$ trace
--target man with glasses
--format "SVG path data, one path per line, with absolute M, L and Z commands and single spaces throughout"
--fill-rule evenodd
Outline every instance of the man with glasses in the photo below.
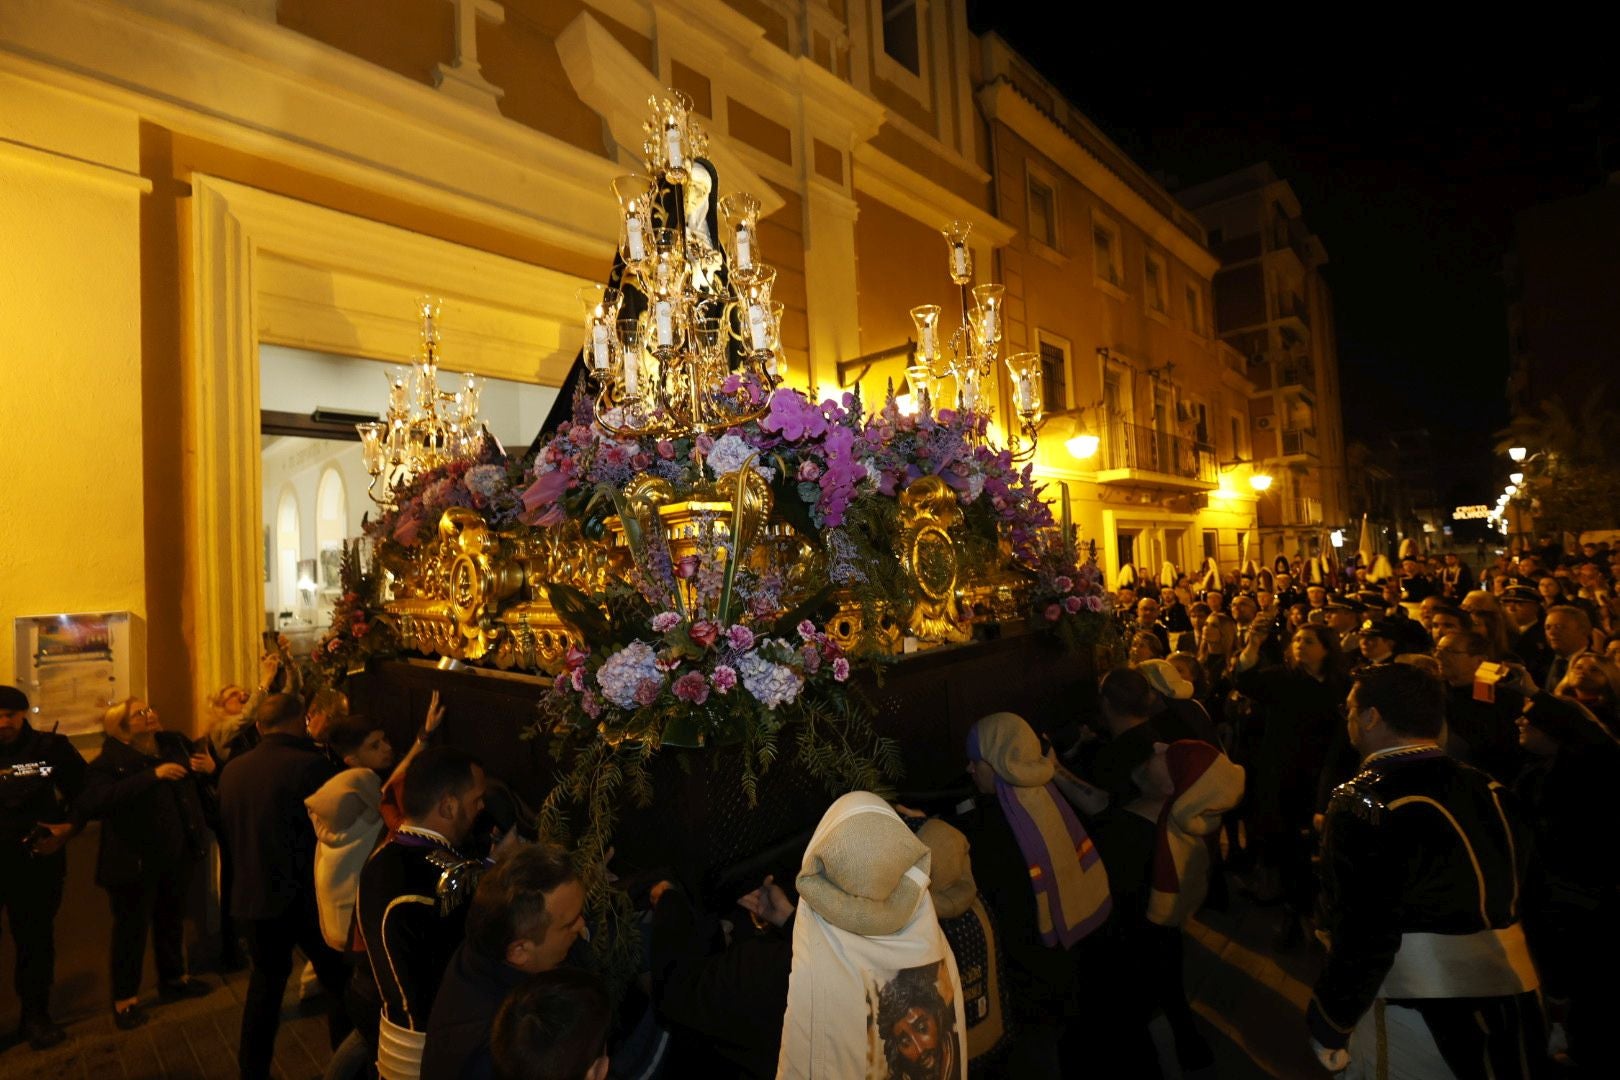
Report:
M 1502 783 L 1512 783 L 1524 762 L 1515 727 L 1525 696 L 1508 682 L 1480 680 L 1479 669 L 1487 660 L 1488 644 L 1483 636 L 1470 630 L 1442 634 L 1435 650 L 1443 681 L 1447 684 L 1446 718 L 1449 737 L 1445 748 L 1457 759 L 1481 769 Z
M 1444 691 L 1439 681 L 1410 665 L 1390 664 L 1361 670 L 1347 699 L 1347 736 L 1362 757 L 1360 773 L 1334 791 L 1325 816 L 1322 863 L 1324 928 L 1330 951 L 1308 1007 L 1307 1022 L 1317 1058 L 1332 1072 L 1353 1068 L 1354 1075 L 1389 1075 L 1392 1062 L 1404 1077 L 1470 1076 L 1525 1077 L 1545 1048 L 1536 975 L 1518 916 L 1530 843 L 1500 784 L 1450 758 L 1438 744 L 1444 728 Z
M 0 685 L 0 912 L 8 918 L 15 949 L 15 985 L 21 1001 L 20 1036 L 38 1051 L 63 1043 L 67 1033 L 50 1018 L 49 997 L 54 977 L 54 920 L 61 903 L 66 867 L 64 845 L 76 829 L 67 820 L 67 807 L 83 790 L 86 764 L 66 736 L 34 729 L 29 722 L 30 704 L 26 695 L 14 686 Z

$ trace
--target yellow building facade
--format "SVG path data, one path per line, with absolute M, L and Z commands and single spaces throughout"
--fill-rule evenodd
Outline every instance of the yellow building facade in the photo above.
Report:
M 1208 556 L 1227 569 L 1236 567 L 1256 515 L 1248 399 L 1253 390 L 1240 359 L 1217 338 L 1212 320 L 1211 281 L 1218 268 L 1198 220 L 1001 40 L 991 34 L 982 41 L 983 66 L 977 95 L 988 125 L 999 217 L 1018 231 L 999 254 L 1007 291 L 1009 349 L 1026 349 L 1042 355 L 1050 420 L 1042 436 L 1039 467 L 1067 490 L 1083 542 L 1095 540 L 1099 560 L 1114 581 L 1128 562 L 1139 576 L 1157 578 L 1166 561 L 1195 574 Z M 1095 456 L 1077 460 L 1066 444 L 1082 431 L 1101 436 Z
M 13 0 L 0 6 L 0 220 L 11 254 L 0 274 L 5 464 L 0 480 L 0 683 L 18 678 L 12 618 L 58 612 L 132 612 L 132 688 L 185 728 L 219 685 L 253 679 L 268 579 L 260 369 L 286 350 L 398 364 L 416 352 L 415 297 L 443 297 L 442 348 L 453 368 L 520 383 L 557 386 L 582 341 L 576 289 L 607 276 L 618 222 L 610 181 L 638 163 L 647 96 L 668 85 L 688 93 L 708 130 L 722 192 L 749 190 L 764 202 L 763 254 L 777 269 L 791 382 L 825 391 L 859 378 L 870 395 L 901 374 L 898 359 L 856 369 L 845 362 L 907 341 L 912 305 L 954 302 L 940 226 L 970 220 L 976 261 L 1008 284 L 1008 348 L 1061 349 L 1062 413 L 1116 393 L 1102 457 L 1082 464 L 1061 449 L 1077 417 L 1058 416 L 1043 430 L 1039 467 L 1068 488 L 1073 515 L 1110 569 L 1147 548 L 1194 567 L 1207 548 L 1228 559 L 1253 516 L 1253 496 L 1219 497 L 1219 462 L 1245 456 L 1228 441 L 1247 421 L 1243 374 L 1209 331 L 1212 259 L 1197 225 L 1131 167 L 1105 164 L 1012 84 L 1013 55 L 968 33 L 964 0 L 895 5 L 868 0 L 353 0 Z M 1008 191 L 1009 170 L 1051 178 L 1058 243 L 1029 240 L 1026 195 Z M 1097 284 L 1090 228 L 1111 221 L 1119 250 L 1118 280 Z M 1144 307 L 1143 267 L 1157 258 L 1164 305 Z

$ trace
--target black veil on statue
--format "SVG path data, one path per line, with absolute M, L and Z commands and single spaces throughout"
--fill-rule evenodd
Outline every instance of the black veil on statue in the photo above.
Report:
M 564 422 L 573 420 L 575 396 L 590 393 L 587 383 L 589 369 L 583 345 L 574 359 L 542 426 L 529 446 L 528 457 L 533 458 Z M 703 227 L 708 245 L 718 258 L 718 267 L 713 276 L 715 291 L 722 303 L 729 290 L 729 275 L 723 248 L 719 240 L 718 177 L 713 163 L 704 157 L 693 159 L 694 169 L 705 169 L 711 183 L 705 202 Z M 612 268 L 604 287 L 619 288 L 623 297 L 618 316 L 620 320 L 640 318 L 649 305 L 646 296 L 634 283 L 634 276 L 628 274 L 622 251 L 615 246 Z M 653 228 L 668 228 L 671 221 L 678 222 L 680 227 L 687 228 L 687 211 L 677 193 L 685 188 L 660 179 L 656 183 L 657 191 Z M 728 341 L 729 366 L 735 371 L 743 358 L 736 341 Z M 688 242 L 693 238 L 688 228 Z

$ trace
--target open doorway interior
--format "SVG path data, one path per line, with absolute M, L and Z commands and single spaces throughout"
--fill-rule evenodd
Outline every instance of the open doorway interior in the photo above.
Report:
M 354 422 L 380 418 L 388 406 L 388 379 L 393 366 L 370 360 L 264 345 L 260 347 L 262 519 L 265 575 L 264 586 L 265 629 L 285 634 L 295 655 L 307 654 L 330 623 L 332 608 L 341 591 L 339 571 L 344 542 L 362 535 L 365 516 L 375 508 Z M 540 428 L 556 394 L 555 388 L 488 378 L 481 397 L 480 414 L 487 428 L 512 453 L 521 455 Z

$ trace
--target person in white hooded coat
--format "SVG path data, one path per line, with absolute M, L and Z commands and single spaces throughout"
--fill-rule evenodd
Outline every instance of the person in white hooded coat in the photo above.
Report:
M 868 792 L 853 792 L 832 803 L 810 841 L 796 883 L 800 898 L 793 931 L 793 956 L 777 1078 L 854 1080 L 965 1080 L 967 1073 L 963 995 L 954 955 L 942 934 L 929 888 L 930 852 L 883 799 Z
M 442 721 L 443 711 L 434 692 L 423 731 L 410 750 L 395 766 L 393 749 L 381 727 L 358 715 L 332 721 L 323 732 L 330 750 L 348 766 L 304 801 L 318 841 L 315 857 L 315 882 L 322 935 L 330 946 L 348 953 L 361 869 L 384 836 L 385 824 L 381 809 L 385 770 L 400 774 Z

